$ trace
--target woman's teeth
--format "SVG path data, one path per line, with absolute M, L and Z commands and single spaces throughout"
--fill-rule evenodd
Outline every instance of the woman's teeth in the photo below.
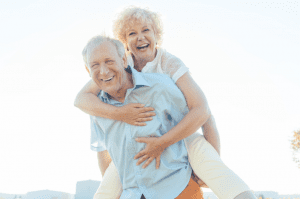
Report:
M 146 44 L 138 47 L 136 48 L 141 49 L 148 47 L 149 45 L 150 44 Z

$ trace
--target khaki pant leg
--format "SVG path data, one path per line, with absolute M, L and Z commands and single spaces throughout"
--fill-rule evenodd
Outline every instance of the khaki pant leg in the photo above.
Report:
M 223 163 L 219 155 L 213 147 L 206 140 L 203 135 L 196 132 L 192 135 L 184 139 L 188 153 L 188 157 L 192 168 L 197 176 L 206 183 L 206 184 L 216 195 L 220 199 L 233 199 L 242 192 L 250 190 L 243 180 L 240 178 L 231 170 Z
M 109 166 L 106 170 L 101 183 L 97 191 L 94 196 L 94 199 L 119 199 L 121 195 L 122 191 L 122 186 L 120 178 L 116 168 L 113 162 L 111 162 Z

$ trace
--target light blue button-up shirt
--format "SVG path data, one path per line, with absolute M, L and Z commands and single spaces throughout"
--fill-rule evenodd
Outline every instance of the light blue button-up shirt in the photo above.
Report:
M 140 73 L 131 68 L 134 87 L 127 90 L 124 103 L 119 102 L 112 99 L 105 92 L 101 92 L 98 97 L 104 102 L 116 106 L 122 106 L 131 103 L 142 103 L 155 109 L 156 114 L 151 121 L 147 122 L 147 126 L 134 126 L 123 122 L 95 116 L 91 116 L 91 149 L 97 151 L 109 150 L 108 151 L 118 171 L 123 188 L 121 199 L 140 199 L 142 194 L 148 199 L 174 199 L 186 188 L 191 176 L 191 168 L 188 161 L 187 152 L 184 142 L 182 140 L 166 148 L 161 156 L 161 161 L 159 169 L 155 169 L 155 161 L 152 161 L 148 167 L 142 170 L 142 165 L 136 166 L 137 160 L 134 160 L 134 156 L 139 152 L 144 149 L 146 144 L 136 142 L 134 138 L 153 136 L 161 136 L 166 133 L 180 121 L 188 112 L 188 108 L 184 96 L 171 79 L 167 76 L 162 74 L 146 73 Z

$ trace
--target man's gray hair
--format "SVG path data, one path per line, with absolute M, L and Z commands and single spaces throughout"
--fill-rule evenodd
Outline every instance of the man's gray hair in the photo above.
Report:
M 119 40 L 113 39 L 107 36 L 103 35 L 97 35 L 99 36 L 94 36 L 94 37 L 90 39 L 84 48 L 82 52 L 83 59 L 85 63 L 86 66 L 89 67 L 88 62 L 88 57 L 93 50 L 93 49 L 97 47 L 103 43 L 107 41 L 108 41 L 115 45 L 118 54 L 120 58 L 124 58 L 123 57 L 125 54 L 125 50 L 123 45 Z

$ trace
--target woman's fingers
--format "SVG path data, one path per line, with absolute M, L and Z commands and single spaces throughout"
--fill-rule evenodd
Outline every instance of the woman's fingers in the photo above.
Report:
M 141 113 L 137 116 L 140 118 L 144 118 L 151 117 L 156 115 L 155 112 L 149 112 L 145 113 Z
M 143 122 L 150 121 L 154 118 L 150 117 L 146 117 L 148 118 L 139 118 L 138 117 L 137 122 Z
M 140 113 L 146 113 L 144 112 L 154 111 L 155 109 L 151 107 L 144 107 L 139 109 Z
M 139 159 L 136 164 L 137 165 L 139 165 L 149 158 L 149 156 L 147 155 L 145 155 L 140 158 Z
M 150 157 L 142 167 L 143 169 L 147 167 L 154 159 L 154 157 Z
M 133 157 L 135 158 L 133 159 L 137 159 L 145 155 L 144 152 L 144 150 L 141 151 Z
M 156 169 L 158 169 L 160 165 L 160 154 L 157 158 L 156 156 Z
M 136 108 L 142 108 L 146 105 L 139 103 L 131 103 L 132 106 Z
M 134 122 L 133 125 L 138 126 L 146 126 L 146 123 L 140 122 Z

